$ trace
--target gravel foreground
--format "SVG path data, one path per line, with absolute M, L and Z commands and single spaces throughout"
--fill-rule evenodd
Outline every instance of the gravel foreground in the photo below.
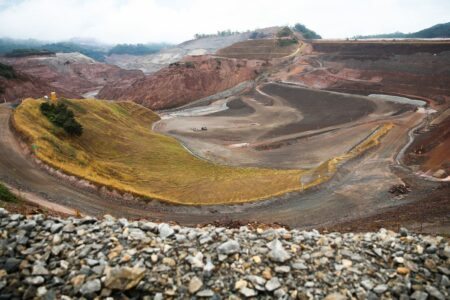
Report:
M 383 229 L 377 232 L 360 234 L 348 233 L 335 233 L 321 234 L 316 231 L 304 231 L 268 228 L 252 228 L 245 226 L 235 229 L 211 226 L 200 228 L 192 228 L 142 221 L 129 221 L 106 216 L 101 221 L 91 217 L 62 219 L 41 215 L 24 216 L 19 214 L 11 214 L 0 207 L 0 299 L 141 299 L 176 299 L 199 298 L 226 299 L 256 298 L 301 299 L 450 299 L 450 247 L 446 238 L 413 234 L 404 229 L 397 233 Z

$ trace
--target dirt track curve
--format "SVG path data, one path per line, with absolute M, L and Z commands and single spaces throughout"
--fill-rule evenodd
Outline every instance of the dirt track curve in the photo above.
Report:
M 365 217 L 402 204 L 406 204 L 423 198 L 438 185 L 432 182 L 409 180 L 418 186 L 416 192 L 402 200 L 395 200 L 387 191 L 391 185 L 402 181 L 391 170 L 394 156 L 406 142 L 407 136 L 403 127 L 398 127 L 386 136 L 378 149 L 348 163 L 341 168 L 332 180 L 317 189 L 301 193 L 293 193 L 272 199 L 251 204 L 227 206 L 213 206 L 199 207 L 170 205 L 157 202 L 143 203 L 103 197 L 94 192 L 82 190 L 49 174 L 38 166 L 22 150 L 8 124 L 12 109 L 3 103 L 0 107 L 0 180 L 14 187 L 55 203 L 76 209 L 85 214 L 98 216 L 110 214 L 120 217 L 141 218 L 163 221 L 175 221 L 185 225 L 195 225 L 201 223 L 236 220 L 243 221 L 257 221 L 265 223 L 278 222 L 292 227 L 305 228 L 328 226 L 333 225 L 332 220 L 336 223 Z M 421 120 L 416 115 L 403 120 L 410 129 Z

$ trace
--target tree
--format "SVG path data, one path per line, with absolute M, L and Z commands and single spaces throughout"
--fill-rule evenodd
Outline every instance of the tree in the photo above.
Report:
M 65 132 L 72 136 L 81 136 L 83 132 L 83 128 L 81 124 L 76 121 L 73 111 L 69 109 L 65 103 L 58 102 L 56 105 L 48 102 L 43 102 L 40 106 L 40 110 L 43 115 L 47 117 L 48 120 L 56 126 L 63 128 Z
M 321 39 L 321 36 L 319 35 L 315 32 L 309 29 L 304 25 L 299 23 L 297 23 L 292 29 L 302 34 L 305 39 Z

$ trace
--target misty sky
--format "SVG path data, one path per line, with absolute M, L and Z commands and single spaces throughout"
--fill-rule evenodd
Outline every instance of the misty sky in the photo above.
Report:
M 195 33 L 212 33 L 227 29 L 242 31 L 279 25 L 292 25 L 299 22 L 314 30 L 325 38 L 345 38 L 360 34 L 388 33 L 397 31 L 413 32 L 436 24 L 450 22 L 450 0 L 32 0 L 0 0 L 0 37 L 31 38 L 50 41 L 67 40 L 73 37 L 86 38 L 94 38 L 98 41 L 112 43 L 132 43 L 163 42 L 178 43 L 192 38 Z

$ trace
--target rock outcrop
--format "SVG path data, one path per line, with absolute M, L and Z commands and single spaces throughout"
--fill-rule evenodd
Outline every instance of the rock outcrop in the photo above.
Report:
M 397 233 L 382 229 L 378 232 L 360 233 L 335 233 L 321 234 L 316 231 L 305 231 L 243 226 L 235 229 L 210 226 L 199 228 L 191 228 L 145 221 L 131 221 L 105 216 L 102 221 L 89 217 L 62 219 L 40 215 L 25 216 L 0 209 L 0 293 L 2 299 L 29 298 L 53 299 L 104 298 L 108 297 L 124 299 L 207 298 L 240 298 L 255 297 L 265 299 L 393 299 L 448 299 L 450 295 L 450 247 L 447 238 L 413 234 L 404 229 Z M 165 235 L 170 228 L 173 234 Z

